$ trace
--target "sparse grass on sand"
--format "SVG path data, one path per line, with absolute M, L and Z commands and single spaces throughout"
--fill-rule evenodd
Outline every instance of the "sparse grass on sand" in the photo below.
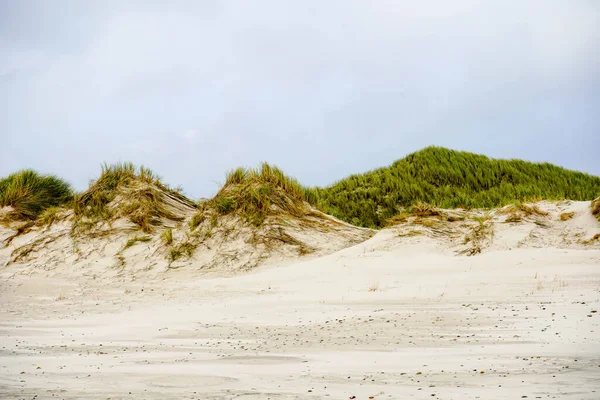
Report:
M 498 210 L 497 213 L 500 214 L 509 214 L 505 219 L 505 223 L 514 223 L 521 222 L 525 217 L 536 216 L 548 216 L 548 212 L 541 209 L 535 204 L 531 205 L 520 203 L 511 204 Z
M 420 236 L 424 234 L 425 232 L 422 230 L 412 229 L 405 232 L 402 232 L 397 235 L 400 237 L 409 237 Z
M 126 249 L 131 247 L 140 242 L 147 242 L 151 241 L 151 237 L 147 235 L 144 235 L 140 236 L 135 236 L 129 239 L 128 240 L 122 249 Z
M 161 235 L 161 237 L 165 244 L 166 245 L 170 246 L 173 242 L 173 232 L 171 228 L 167 228 Z
M 592 201 L 591 206 L 591 213 L 596 217 L 599 222 L 600 220 L 600 197 L 599 197 Z
M 538 215 L 539 216 L 547 216 L 549 213 L 541 209 L 536 204 L 530 205 L 522 203 L 515 203 L 517 204 L 512 204 L 505 207 L 497 211 L 500 214 L 511 214 L 518 213 L 524 216 Z
M 108 221 L 114 218 L 125 217 L 138 226 L 145 233 L 154 233 L 154 226 L 159 224 L 162 218 L 174 221 L 183 221 L 183 217 L 174 213 L 165 205 L 167 197 L 192 205 L 193 203 L 179 192 L 162 183 L 159 177 L 149 169 L 142 166 L 138 169 L 131 163 L 122 163 L 111 165 L 103 165 L 101 176 L 83 193 L 75 196 L 74 209 L 77 219 L 74 227 L 80 231 L 95 226 L 96 222 Z
M 169 251 L 167 257 L 170 262 L 176 261 L 178 259 L 184 256 L 185 254 L 188 258 L 192 256 L 197 246 L 196 244 L 189 241 L 185 241 L 172 247 Z
M 42 175 L 33 170 L 28 169 L 14 173 L 5 178 L 0 179 L 0 207 L 13 207 L 7 218 L 15 220 L 34 220 L 45 210 L 51 207 L 55 207 L 66 204 L 73 198 L 73 192 L 71 186 L 65 181 L 53 175 Z
M 485 240 L 493 238 L 494 230 L 490 215 L 486 215 L 482 217 L 474 217 L 472 218 L 477 224 L 471 227 L 471 230 L 465 235 L 463 243 L 470 246 L 458 253 L 465 254 L 471 256 L 481 253 Z
M 560 219 L 561 221 L 565 221 L 569 220 L 573 218 L 575 214 L 575 212 L 565 212 L 560 214 Z
M 586 245 L 590 245 L 596 242 L 596 241 L 600 241 L 600 233 L 599 233 L 597 234 L 596 234 L 589 239 L 582 242 L 582 243 Z
M 375 292 L 380 290 L 380 286 L 379 281 L 375 281 L 369 286 L 368 291 L 371 292 Z

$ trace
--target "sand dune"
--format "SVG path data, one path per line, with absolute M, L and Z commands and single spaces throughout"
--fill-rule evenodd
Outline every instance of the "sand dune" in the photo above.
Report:
M 45 244 L 22 261 L 14 262 L 14 250 L 67 228 L 58 224 L 43 233 L 34 231 L 14 239 L 9 247 L 1 250 L 0 293 L 1 310 L 0 397 L 10 399 L 32 398 L 269 399 L 400 399 L 404 398 L 479 399 L 529 398 L 594 399 L 600 398 L 600 242 L 591 240 L 600 228 L 589 210 L 590 202 L 537 203 L 540 214 L 523 212 L 518 222 L 505 222 L 516 210 L 500 210 L 455 216 L 410 218 L 371 237 L 371 232 L 341 229 L 343 236 L 303 229 L 303 241 L 323 250 L 305 256 L 288 250 L 263 259 L 259 266 L 243 273 L 234 267 L 202 269 L 201 254 L 174 268 L 147 268 L 147 256 L 153 252 L 154 241 L 127 249 L 127 266 L 116 273 L 109 268 L 129 234 L 124 231 L 107 243 L 89 240 L 86 255 L 73 263 L 68 237 Z M 562 213 L 574 213 L 563 221 Z

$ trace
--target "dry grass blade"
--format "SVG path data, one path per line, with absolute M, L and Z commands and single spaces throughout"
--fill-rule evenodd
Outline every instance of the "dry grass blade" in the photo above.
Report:
M 575 212 L 565 212 L 560 214 L 560 219 L 561 221 L 565 221 L 569 220 L 573 218 L 575 214 Z
M 149 242 L 152 238 L 149 236 L 146 235 L 142 236 L 136 236 L 132 238 L 128 239 L 128 240 L 124 246 L 123 249 L 124 250 L 135 245 L 136 244 L 142 242 Z
M 513 204 L 498 210 L 498 213 L 503 214 L 507 214 L 520 213 L 525 216 L 537 215 L 538 216 L 547 216 L 549 213 L 539 208 L 539 206 L 535 204 L 534 205 L 530 205 L 519 203 L 521 204 Z
M 589 239 L 582 242 L 582 243 L 586 245 L 590 245 L 596 242 L 596 241 L 600 241 L 600 233 L 596 234 L 592 237 Z
M 522 218 L 521 214 L 517 213 L 518 212 L 514 212 L 507 216 L 504 222 L 509 223 L 516 223 L 521 222 L 523 218 Z
M 6 238 L 4 242 L 5 246 L 9 246 L 15 238 L 25 234 L 28 233 L 35 224 L 33 221 L 29 221 L 25 223 L 24 223 L 17 227 L 16 232 L 12 235 L 7 238 Z
M 420 202 L 419 202 L 411 208 L 412 213 L 417 216 L 422 217 L 424 217 L 441 216 L 441 212 L 432 206 L 428 204 Z
M 478 217 L 472 218 L 478 223 L 471 227 L 471 231 L 465 235 L 463 242 L 466 245 L 470 246 L 458 253 L 460 254 L 465 254 L 471 256 L 481 253 L 484 246 L 487 240 L 491 240 L 494 234 L 493 224 L 492 224 L 490 215 L 486 215 L 485 217 Z

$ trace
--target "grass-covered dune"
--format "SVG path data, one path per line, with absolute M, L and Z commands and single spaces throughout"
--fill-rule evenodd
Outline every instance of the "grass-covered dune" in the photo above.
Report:
M 395 162 L 391 166 L 348 177 L 328 187 L 317 189 L 320 208 L 325 212 L 355 225 L 375 228 L 384 226 L 387 220 L 401 211 L 402 207 L 408 207 L 417 203 L 426 203 L 443 208 L 488 208 L 501 206 L 517 201 L 536 199 L 555 200 L 561 199 L 580 200 L 592 200 L 600 194 L 600 177 L 565 169 L 548 163 L 535 163 L 519 160 L 508 160 L 492 159 L 482 155 L 436 147 L 428 147 Z
M 315 204 L 317 200 L 315 190 L 304 187 L 299 184 L 297 180 L 286 175 L 278 168 L 267 163 L 263 163 L 259 168 L 238 168 L 228 173 L 224 184 L 215 196 L 203 204 L 199 212 L 192 222 L 192 226 L 198 225 L 205 216 L 205 211 L 212 209 L 219 215 L 225 215 L 235 213 L 239 215 L 243 220 L 256 226 L 260 226 L 269 213 L 283 212 L 299 217 L 306 213 L 304 202 Z
M 53 175 L 44 175 L 40 174 L 35 171 L 27 169 L 12 174 L 4 178 L 0 179 L 0 207 L 10 207 L 14 210 L 10 213 L 11 218 L 17 219 L 34 220 L 45 210 L 50 208 L 59 206 L 71 201 L 73 197 L 73 191 L 70 185 L 65 181 Z
M 145 232 L 151 234 L 154 230 L 154 226 L 161 225 L 164 220 L 181 221 L 185 218 L 180 211 L 195 208 L 195 203 L 181 194 L 179 190 L 173 189 L 163 182 L 160 177 L 144 166 L 137 168 L 131 163 L 127 162 L 111 165 L 103 164 L 101 176 L 91 183 L 89 188 L 85 192 L 78 194 L 74 197 L 73 206 L 76 219 L 75 230 L 84 231 L 88 230 L 99 223 L 121 217 L 127 218 Z
M 600 195 L 600 177 L 565 169 L 548 163 L 535 163 L 519 160 L 499 160 L 476 154 L 437 147 L 428 147 L 395 162 L 391 165 L 362 174 L 352 175 L 330 186 L 322 188 L 307 188 L 275 167 L 265 163 L 257 169 L 238 168 L 229 173 L 223 186 L 211 200 L 201 202 L 191 223 L 192 227 L 198 226 L 208 215 L 214 218 L 234 213 L 252 225 L 260 226 L 268 215 L 282 212 L 300 217 L 311 211 L 304 206 L 309 203 L 324 212 L 354 225 L 373 228 L 383 227 L 393 216 L 406 212 L 407 208 L 420 204 L 443 208 L 491 208 L 522 201 L 567 199 L 574 200 L 592 200 Z M 166 220 L 181 221 L 188 212 L 196 209 L 196 204 L 162 182 L 160 178 L 147 168 L 137 168 L 130 163 L 103 166 L 100 177 L 83 193 L 74 194 L 70 186 L 62 179 L 28 170 L 18 172 L 0 180 L 0 207 L 11 206 L 11 219 L 52 221 L 60 206 L 73 209 L 77 229 L 96 226 L 100 222 L 126 217 L 148 234 Z M 592 213 L 600 219 L 600 199 L 592 204 Z

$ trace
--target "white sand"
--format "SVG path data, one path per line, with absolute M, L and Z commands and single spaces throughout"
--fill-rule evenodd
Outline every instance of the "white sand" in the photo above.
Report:
M 499 224 L 492 244 L 482 254 L 472 257 L 456 256 L 455 248 L 427 236 L 398 237 L 399 229 L 385 229 L 366 242 L 323 257 L 262 266 L 246 274 L 231 277 L 209 276 L 193 280 L 194 273 L 183 268 L 146 278 L 138 272 L 127 277 L 96 280 L 59 274 L 32 274 L 30 269 L 10 265 L 2 271 L 0 283 L 0 399 L 86 398 L 117 399 L 351 399 L 393 399 L 416 398 L 449 399 L 516 399 L 523 398 L 600 399 L 600 314 L 593 311 L 600 310 L 600 250 L 597 245 L 565 244 L 564 232 L 581 232 L 582 238 L 600 230 L 582 202 L 561 206 L 548 217 L 552 226 Z M 578 213 L 572 221 L 557 222 L 557 212 L 574 209 Z

